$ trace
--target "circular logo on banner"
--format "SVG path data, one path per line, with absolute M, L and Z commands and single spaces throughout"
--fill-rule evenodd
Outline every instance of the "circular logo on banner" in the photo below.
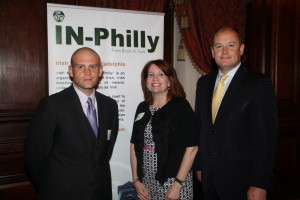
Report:
M 53 17 L 55 21 L 60 22 L 62 22 L 64 20 L 65 16 L 63 12 L 58 10 L 59 11 L 55 11 L 53 14 Z

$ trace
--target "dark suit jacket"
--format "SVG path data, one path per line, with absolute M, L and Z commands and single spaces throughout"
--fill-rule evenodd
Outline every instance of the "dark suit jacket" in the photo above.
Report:
M 58 93 L 52 95 L 42 100 L 30 124 L 28 136 L 25 141 L 25 167 L 29 178 L 34 186 L 37 190 L 39 199 L 60 200 L 70 199 L 75 200 L 88 200 L 95 199 L 108 200 L 112 199 L 111 188 L 111 176 L 109 162 L 117 136 L 118 130 L 118 107 L 116 101 L 97 92 L 95 93 L 98 107 L 99 134 L 97 139 L 95 136 L 87 118 L 83 111 L 79 98 L 73 87 L 70 87 Z M 111 135 L 108 139 L 108 131 L 111 131 Z
M 215 82 L 218 72 L 217 71 L 200 78 L 197 83 L 196 104 L 195 110 L 199 123 L 200 145 L 200 152 L 197 156 L 195 164 L 195 170 L 202 170 L 203 188 L 205 193 L 207 192 L 213 180 L 214 185 L 220 196 L 226 193 L 238 191 L 245 191 L 249 186 L 253 186 L 266 189 L 272 188 L 273 170 L 277 136 L 277 110 L 276 99 L 271 81 L 267 76 L 255 72 L 247 68 L 242 64 L 233 78 L 228 88 L 222 101 L 214 124 L 212 124 L 211 104 Z

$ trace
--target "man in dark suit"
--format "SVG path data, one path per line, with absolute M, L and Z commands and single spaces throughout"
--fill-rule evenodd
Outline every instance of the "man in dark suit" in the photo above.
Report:
M 109 163 L 117 136 L 118 130 L 118 107 L 116 101 L 95 91 L 99 83 L 100 78 L 103 74 L 103 68 L 100 57 L 94 50 L 85 47 L 77 50 L 73 53 L 68 71 L 73 83 L 70 87 L 58 93 L 52 95 L 42 100 L 30 124 L 28 136 L 25 141 L 25 167 L 29 178 L 38 193 L 38 199 L 45 200 L 64 200 L 68 199 L 77 200 L 112 200 L 111 175 Z
M 272 188 L 273 176 L 272 172 L 274 163 L 277 136 L 277 110 L 276 99 L 271 81 L 267 76 L 255 72 L 247 68 L 244 63 L 241 63 L 241 57 L 244 52 L 244 45 L 238 33 L 231 28 L 225 27 L 217 31 L 214 37 L 212 48 L 212 54 L 219 69 L 218 70 L 200 78 L 197 83 L 196 104 L 195 109 L 199 122 L 200 146 L 200 152 L 196 158 L 195 167 L 197 178 L 202 181 L 205 200 L 261 200 L 266 199 L 266 191 Z

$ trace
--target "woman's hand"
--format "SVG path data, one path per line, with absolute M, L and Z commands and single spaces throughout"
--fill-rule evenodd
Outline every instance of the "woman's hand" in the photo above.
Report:
M 137 194 L 138 198 L 142 200 L 150 200 L 150 198 L 147 190 L 143 184 L 139 181 L 137 173 L 137 161 L 135 151 L 134 144 L 130 144 L 130 159 L 132 172 L 133 184 L 134 182 L 133 186 L 135 187 Z
M 143 184 L 139 181 L 135 183 L 134 182 L 134 186 L 135 188 L 137 193 L 137 197 L 142 200 L 150 200 L 150 198 L 147 190 Z
M 196 178 L 197 180 L 201 182 L 202 180 L 202 175 L 201 171 L 197 171 L 195 172 Z
M 181 185 L 178 183 L 174 181 L 173 185 L 167 190 L 166 199 L 167 200 L 178 200 L 180 199 L 180 195 Z

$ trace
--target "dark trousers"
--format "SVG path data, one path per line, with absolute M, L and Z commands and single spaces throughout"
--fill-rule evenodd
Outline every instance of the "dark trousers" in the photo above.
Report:
M 207 193 L 204 193 L 204 200 L 247 200 L 247 194 L 248 186 L 243 184 L 238 187 L 234 187 L 230 184 L 226 185 L 215 184 L 214 180 L 218 180 L 218 177 L 215 176 L 217 175 L 212 172 L 214 171 L 218 171 L 214 169 L 217 168 L 221 165 L 218 161 L 217 157 L 213 156 L 212 156 L 210 160 L 211 161 L 211 165 L 210 165 L 212 170 L 210 170 L 210 182 L 209 189 Z M 215 186 L 217 185 L 218 187 Z

